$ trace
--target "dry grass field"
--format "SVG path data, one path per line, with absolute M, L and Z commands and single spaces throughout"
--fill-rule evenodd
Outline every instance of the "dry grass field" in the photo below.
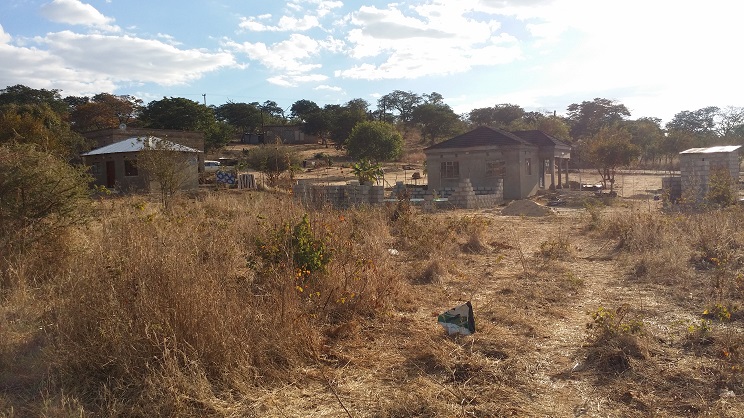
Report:
M 744 316 L 740 310 L 744 296 L 744 213 L 739 207 L 695 212 L 669 211 L 651 197 L 660 186 L 659 176 L 625 175 L 619 182 L 620 198 L 600 200 L 585 192 L 565 193 L 568 204 L 542 217 L 502 216 L 503 207 L 423 213 L 405 202 L 378 208 L 307 210 L 283 192 L 212 190 L 182 197 L 167 211 L 147 196 L 105 198 L 96 203 L 96 217 L 84 228 L 64 231 L 24 254 L 3 258 L 5 268 L 0 274 L 0 417 L 42 416 L 389 417 L 517 417 L 744 416 Z M 477 332 L 471 336 L 449 337 L 436 322 L 436 315 L 467 300 L 473 303 Z

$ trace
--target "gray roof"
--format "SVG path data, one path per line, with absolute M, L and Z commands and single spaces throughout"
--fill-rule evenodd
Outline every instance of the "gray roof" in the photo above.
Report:
M 681 152 L 681 154 L 689 154 L 712 153 L 729 153 L 737 150 L 742 146 L 738 145 L 736 146 L 717 146 L 705 148 L 692 148 Z
M 84 156 L 90 156 L 108 154 L 136 152 L 141 151 L 146 148 L 146 143 L 150 146 L 161 146 L 168 150 L 197 153 L 202 151 L 172 142 L 167 140 L 152 136 L 147 137 L 133 137 L 111 144 L 102 147 L 82 154 Z

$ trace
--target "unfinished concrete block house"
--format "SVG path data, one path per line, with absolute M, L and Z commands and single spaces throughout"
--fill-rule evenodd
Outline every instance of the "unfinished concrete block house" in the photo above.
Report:
M 541 131 L 534 130 L 510 132 L 483 126 L 425 149 L 429 190 L 435 190 L 439 195 L 447 196 L 449 191 L 454 190 L 463 179 L 469 179 L 476 194 L 503 194 L 503 198 L 507 200 L 523 199 L 533 195 L 540 189 L 563 187 L 562 176 L 565 172 L 565 184 L 568 185 L 568 162 L 570 158 L 571 146 Z

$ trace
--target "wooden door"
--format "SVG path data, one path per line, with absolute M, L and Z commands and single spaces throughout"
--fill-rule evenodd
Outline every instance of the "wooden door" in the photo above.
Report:
M 115 161 L 107 161 L 106 164 L 106 187 L 109 188 L 114 188 L 116 183 L 116 178 Z

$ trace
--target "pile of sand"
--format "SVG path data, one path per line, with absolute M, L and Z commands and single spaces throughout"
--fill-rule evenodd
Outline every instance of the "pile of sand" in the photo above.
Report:
M 511 216 L 520 216 L 539 217 L 548 215 L 552 213 L 551 209 L 545 206 L 539 204 L 531 200 L 518 200 L 511 203 L 500 211 L 502 215 Z

